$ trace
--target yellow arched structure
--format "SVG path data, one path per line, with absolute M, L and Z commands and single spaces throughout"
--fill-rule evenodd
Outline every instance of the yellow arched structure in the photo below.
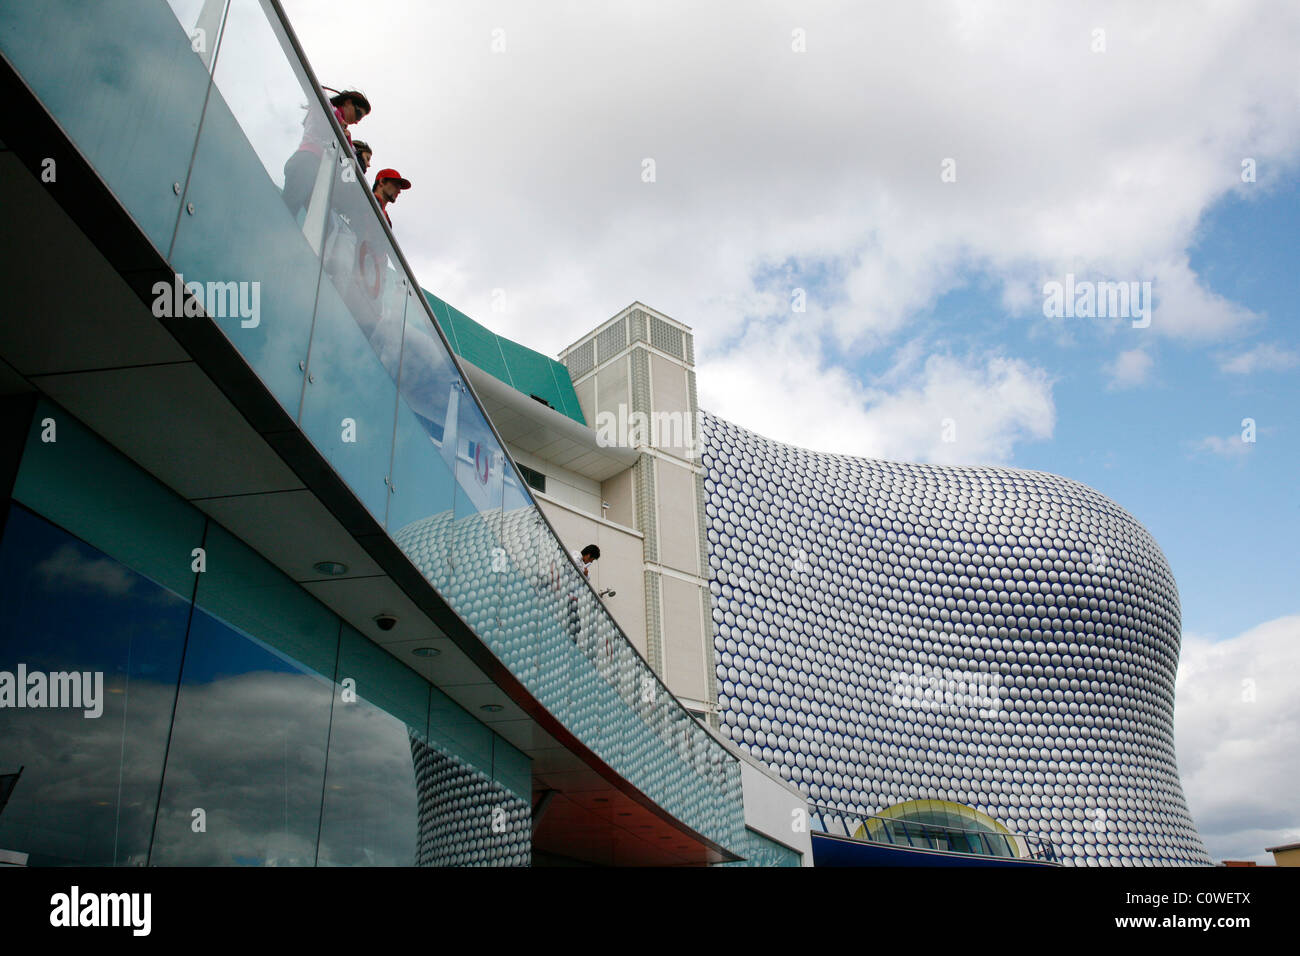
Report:
M 912 800 L 891 806 L 858 826 L 851 836 L 871 842 L 1004 857 L 1024 858 L 1029 855 L 1021 839 L 991 817 L 966 805 L 944 800 Z

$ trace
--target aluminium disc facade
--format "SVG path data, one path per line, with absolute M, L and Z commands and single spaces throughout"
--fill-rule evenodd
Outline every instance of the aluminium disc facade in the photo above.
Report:
M 1004 468 L 906 464 L 812 452 L 775 442 L 706 414 L 703 457 L 719 710 L 723 733 L 797 786 L 813 804 L 869 815 L 910 799 L 955 800 L 989 815 L 1013 831 L 1050 843 L 1058 859 L 1073 865 L 1185 865 L 1211 863 L 1185 804 L 1175 760 L 1172 711 L 1181 622 L 1177 592 L 1167 561 L 1149 533 L 1122 508 L 1079 482 L 1047 474 Z

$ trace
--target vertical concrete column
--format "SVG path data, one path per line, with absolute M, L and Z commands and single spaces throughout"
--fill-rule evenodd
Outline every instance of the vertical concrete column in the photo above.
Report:
M 586 419 L 606 439 L 641 451 L 629 477 L 619 475 L 606 482 L 614 520 L 628 521 L 644 535 L 643 558 L 648 661 L 677 697 L 716 725 L 716 689 L 708 576 L 708 546 L 704 522 L 704 483 L 700 457 L 701 427 L 695 380 L 693 335 L 689 327 L 639 303 L 634 303 L 560 354 L 569 369 Z

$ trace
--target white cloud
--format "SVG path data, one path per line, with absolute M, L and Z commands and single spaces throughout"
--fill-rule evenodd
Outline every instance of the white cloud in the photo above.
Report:
M 1212 341 L 1259 318 L 1209 289 L 1187 259 L 1206 210 L 1229 193 L 1263 193 L 1300 157 L 1300 96 L 1291 63 L 1300 39 L 1300 8 L 1245 2 L 1187 9 L 1182 3 L 1035 4 L 1033 14 L 998 3 L 936 2 L 855 7 L 831 2 L 753 2 L 549 5 L 453 0 L 435 5 L 373 0 L 367 21 L 401 25 L 378 43 L 357 43 L 355 4 L 341 0 L 285 0 L 289 16 L 323 82 L 363 87 L 375 109 L 355 131 L 374 146 L 377 166 L 395 166 L 416 184 L 395 211 L 396 233 L 422 284 L 502 334 L 553 355 L 636 298 L 696 329 L 701 385 L 717 412 L 766 435 L 793 435 L 818 448 L 947 459 L 1007 458 L 1020 438 L 1050 435 L 1051 401 L 1043 377 L 1024 364 L 963 361 L 955 381 L 973 388 L 971 408 L 1001 389 L 1023 404 L 1003 414 L 988 410 L 952 446 L 930 442 L 931 418 L 949 398 L 931 369 L 907 387 L 924 411 L 863 394 L 852 373 L 864 355 L 934 331 L 923 316 L 947 293 L 973 280 L 1001 293 L 1002 306 L 1037 339 L 1068 349 L 1097 319 L 1054 324 L 1042 316 L 1042 279 L 1064 275 L 1151 283 L 1157 307 L 1147 333 L 1111 320 L 1105 331 Z M 789 315 L 792 287 L 808 289 L 808 313 L 798 319 L 820 347 L 775 359 L 739 332 Z M 1241 159 L 1257 160 L 1261 181 L 1241 183 Z M 758 334 L 762 342 L 783 343 L 794 334 L 777 326 Z M 1107 52 L 1091 53 L 1092 29 L 1103 22 Z M 508 310 L 491 312 L 493 289 L 505 290 Z M 907 423 L 893 426 L 870 408 L 889 408 Z M 807 51 L 790 48 L 794 28 L 805 30 Z M 955 159 L 956 181 L 941 180 L 942 162 Z M 493 30 L 504 30 L 505 52 L 492 53 Z M 641 180 L 646 157 L 655 160 L 655 182 Z M 846 426 L 817 425 L 831 408 Z M 998 339 L 1004 352 L 1025 333 Z
M 1119 389 L 1136 387 L 1146 383 L 1154 363 L 1149 353 L 1139 348 L 1121 352 L 1116 358 L 1114 362 L 1106 367 L 1110 388 Z
M 101 592 L 114 596 L 126 595 L 133 588 L 133 573 L 109 558 L 86 558 L 76 546 L 65 544 L 34 568 L 48 588 L 77 587 Z
M 1212 857 L 1272 862 L 1264 847 L 1300 840 L 1300 817 L 1294 796 L 1300 788 L 1300 702 L 1294 692 L 1295 674 L 1300 673 L 1300 614 L 1270 620 L 1232 638 L 1216 642 L 1200 635 L 1184 634 L 1176 688 L 1176 741 L 1179 767 L 1190 811 Z
M 1041 369 L 998 355 L 962 358 L 933 353 L 922 361 L 917 347 L 900 349 L 899 361 L 873 384 L 865 385 L 845 370 L 827 361 L 814 334 L 802 327 L 787 325 L 753 329 L 739 346 L 704 363 L 699 376 L 701 405 L 722 417 L 748 425 L 766 437 L 826 452 L 948 464 L 1008 462 L 1016 441 L 1050 438 L 1056 420 L 1049 378 Z
M 1265 190 L 1300 151 L 1300 97 L 1290 64 L 1300 37 L 1300 9 L 1263 3 L 1222 4 L 1190 11 L 1181 3 L 1038 4 L 1032 16 L 1007 5 L 940 2 L 862 7 L 812 2 L 795 8 L 773 2 L 547 5 L 458 1 L 433 5 L 374 0 L 370 21 L 402 24 L 377 44 L 358 43 L 353 3 L 289 0 L 287 10 L 322 80 L 365 87 L 375 111 L 357 130 L 376 148 L 375 163 L 398 166 L 416 185 L 397 210 L 397 234 L 426 286 L 545 352 L 557 350 L 635 298 L 698 328 L 734 333 L 755 293 L 755 269 L 770 263 L 834 261 L 845 266 L 826 316 L 842 346 L 869 347 L 902 332 L 914 315 L 977 269 L 1003 282 L 1009 306 L 1038 308 L 1013 292 L 1045 274 L 1086 273 L 1153 281 L 1160 308 L 1155 329 L 1177 336 L 1213 337 L 1251 320 L 1250 312 L 1210 292 L 1188 266 L 1186 253 L 1206 208 L 1232 190 Z M 491 291 L 508 291 L 513 311 L 487 317 Z M 1258 160 L 1262 182 L 1240 183 L 1242 155 Z M 1107 52 L 1090 52 L 1092 28 L 1106 23 Z M 807 53 L 791 51 L 791 30 L 806 30 Z M 656 182 L 641 182 L 642 159 L 656 160 Z M 939 178 L 943 159 L 956 160 L 956 182 Z M 492 30 L 504 29 L 505 52 L 491 52 Z
M 1254 348 L 1229 358 L 1222 358 L 1220 366 L 1222 371 L 1233 374 L 1251 374 L 1257 371 L 1282 371 L 1300 364 L 1300 354 L 1275 344 L 1262 344 Z
M 1193 452 L 1206 452 L 1230 459 L 1243 457 L 1249 454 L 1256 443 L 1244 441 L 1241 435 L 1223 437 L 1211 435 L 1191 444 Z
M 1160 262 L 1149 267 L 1156 304 L 1150 328 L 1159 334 L 1179 338 L 1204 341 L 1216 339 L 1249 326 L 1260 318 L 1257 314 L 1207 289 L 1191 269 L 1185 255 Z

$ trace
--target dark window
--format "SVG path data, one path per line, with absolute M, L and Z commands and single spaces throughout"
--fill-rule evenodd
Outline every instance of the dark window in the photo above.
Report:
M 546 475 L 521 464 L 518 467 L 526 483 L 532 488 L 538 491 L 545 493 L 546 489 Z

